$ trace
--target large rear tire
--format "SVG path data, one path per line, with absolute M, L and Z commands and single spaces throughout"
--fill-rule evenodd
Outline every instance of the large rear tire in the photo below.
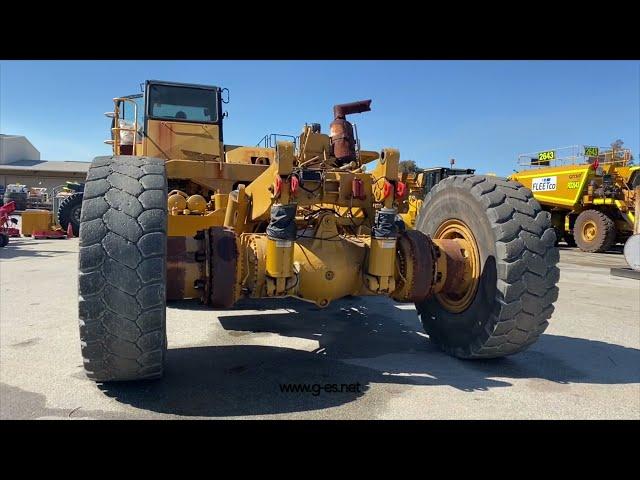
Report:
M 81 214 L 81 210 L 83 195 L 82 191 L 68 196 L 61 202 L 57 212 L 57 216 L 58 222 L 65 232 L 67 232 L 68 224 L 71 223 L 74 236 L 79 236 L 79 229 Z
M 597 253 L 607 251 L 614 243 L 616 239 L 616 229 L 615 222 L 603 212 L 597 210 L 589 209 L 581 212 L 578 216 L 575 222 L 573 231 L 574 237 L 578 247 L 584 252 Z
M 81 349 L 88 378 L 102 382 L 157 378 L 162 376 L 166 347 L 166 279 L 167 185 L 164 160 L 131 156 L 96 157 L 89 170 L 83 198 L 79 236 L 80 245 L 79 264 L 79 309 Z
M 566 232 L 563 235 L 564 240 L 566 243 L 568 247 L 575 248 L 577 245 L 573 234 Z
M 559 252 L 555 245 L 556 236 L 548 212 L 543 211 L 531 192 L 519 183 L 489 176 L 462 175 L 447 178 L 438 183 L 426 197 L 417 222 L 417 229 L 435 239 L 443 227 L 454 222 L 468 231 L 476 248 L 479 268 L 473 296 L 469 296 L 465 308 L 455 307 L 442 296 L 434 296 L 416 305 L 425 330 L 433 342 L 446 352 L 460 358 L 493 358 L 520 352 L 535 342 L 548 325 L 558 293 L 559 270 L 556 265 L 559 259 Z

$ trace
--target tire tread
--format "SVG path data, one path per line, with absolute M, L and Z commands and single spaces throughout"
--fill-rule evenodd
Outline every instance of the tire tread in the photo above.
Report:
M 446 178 L 436 184 L 423 201 L 425 206 L 438 192 L 454 188 L 464 189 L 472 194 L 478 202 L 485 206 L 496 242 L 496 269 L 498 281 L 493 311 L 479 334 L 466 346 L 452 347 L 430 333 L 428 314 L 420 313 L 423 325 L 432 340 L 448 353 L 461 358 L 478 359 L 500 357 L 522 351 L 535 342 L 548 325 L 548 321 L 554 309 L 553 305 L 558 295 L 559 270 L 556 264 L 559 260 L 558 251 L 555 245 L 555 234 L 549 213 L 544 211 L 528 189 L 518 182 L 489 176 L 461 175 Z
M 144 166 L 153 166 L 153 171 L 165 178 L 163 161 L 144 157 L 115 156 L 96 158 L 89 170 L 81 214 L 79 268 L 79 316 L 81 347 L 85 370 L 89 378 L 99 382 L 147 379 L 161 377 L 166 347 L 165 291 L 166 275 L 166 212 L 154 206 L 155 226 L 159 234 L 151 236 L 143 234 L 145 213 L 150 211 L 140 201 L 140 195 L 150 191 L 154 196 L 166 198 L 166 180 L 143 186 L 139 179 L 145 176 Z

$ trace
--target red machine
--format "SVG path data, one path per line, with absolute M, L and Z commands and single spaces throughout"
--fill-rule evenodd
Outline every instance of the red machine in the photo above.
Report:
M 9 237 L 20 237 L 20 231 L 12 225 L 17 224 L 17 221 L 9 216 L 15 209 L 15 202 L 12 201 L 0 207 L 0 247 L 6 246 L 9 242 Z

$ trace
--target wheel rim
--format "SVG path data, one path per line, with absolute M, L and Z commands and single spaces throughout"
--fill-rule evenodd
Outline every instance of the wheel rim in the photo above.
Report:
M 597 226 L 595 222 L 588 220 L 590 221 L 585 222 L 585 223 L 582 228 L 582 235 L 585 240 L 589 242 L 593 241 L 597 235 Z
M 450 219 L 439 226 L 433 237 L 435 239 L 441 239 L 454 240 L 459 244 L 463 255 L 467 260 L 465 264 L 464 277 L 459 287 L 456 292 L 442 292 L 434 294 L 437 300 L 447 311 L 454 313 L 460 313 L 466 310 L 474 300 L 480 280 L 480 257 L 476 240 L 470 228 L 463 222 L 457 219 Z
M 75 223 L 79 224 L 80 220 L 81 212 L 81 206 L 77 206 L 72 210 L 71 215 L 72 219 L 76 222 Z

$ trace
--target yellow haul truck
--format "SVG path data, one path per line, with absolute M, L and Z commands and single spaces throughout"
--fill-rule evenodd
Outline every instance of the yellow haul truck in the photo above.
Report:
M 399 150 L 387 147 L 378 152 L 361 150 L 347 115 L 369 111 L 371 100 L 335 105 L 329 134 L 322 133 L 320 124 L 305 124 L 300 135 L 289 141 L 276 141 L 274 146 L 253 147 L 224 144 L 223 135 L 224 88 L 147 80 L 143 95 L 114 98 L 111 133 L 112 156 L 96 157 L 88 171 L 81 210 L 79 238 L 79 311 L 81 348 L 87 375 L 98 382 L 161 377 L 167 346 L 165 314 L 166 300 L 194 300 L 214 308 L 230 308 L 238 299 L 296 297 L 325 308 L 331 301 L 352 295 L 379 295 L 415 304 L 430 341 L 459 358 L 491 358 L 517 353 L 535 342 L 547 326 L 558 292 L 558 252 L 549 214 L 543 211 L 529 190 L 518 183 L 494 177 L 469 175 L 444 178 L 426 195 L 415 230 L 402 228 L 396 215 L 405 195 L 398 181 Z
M 475 169 L 458 169 L 443 167 L 429 167 L 431 168 L 419 169 L 414 172 L 406 172 L 400 173 L 399 178 L 400 182 L 405 185 L 406 192 L 406 199 L 399 209 L 400 215 L 405 224 L 409 228 L 415 228 L 417 217 L 421 209 L 425 197 L 437 183 L 446 178 L 456 175 L 469 175 L 475 173 Z
M 550 212 L 558 240 L 564 239 L 569 246 L 577 246 L 585 252 L 604 252 L 616 243 L 624 243 L 633 233 L 635 213 L 634 206 L 634 187 L 640 183 L 640 167 L 631 165 L 631 153 L 629 149 L 616 149 L 577 145 L 547 151 L 520 155 L 518 161 L 521 170 L 509 177 L 521 183 L 531 190 L 544 209 Z

